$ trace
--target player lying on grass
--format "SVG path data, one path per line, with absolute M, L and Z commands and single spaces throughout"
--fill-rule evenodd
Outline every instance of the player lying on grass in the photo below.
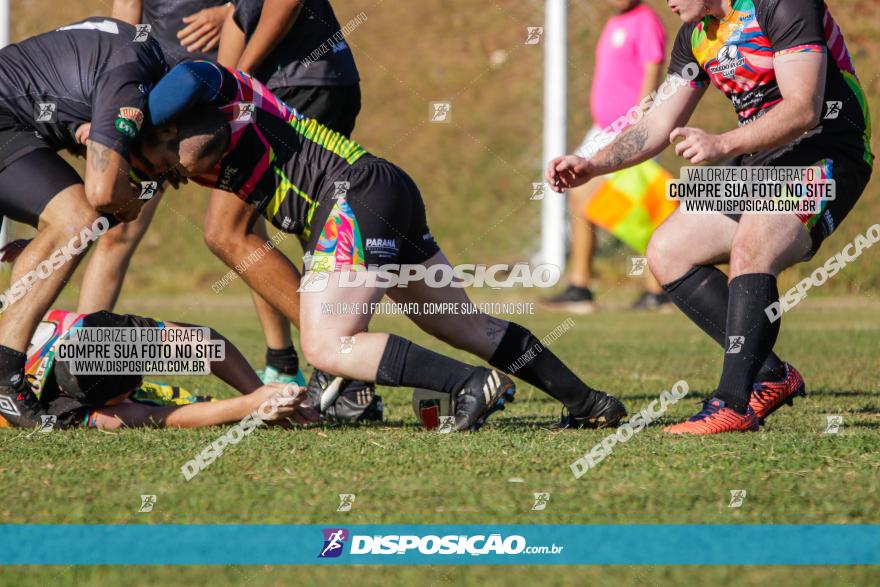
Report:
M 762 419 L 806 389 L 799 373 L 772 352 L 781 323 L 770 319 L 764 310 L 778 299 L 777 275 L 786 268 L 811 258 L 857 202 L 871 175 L 870 122 L 865 99 L 840 30 L 822 0 L 669 0 L 669 6 L 684 22 L 675 42 L 668 72 L 674 76 L 690 68 L 699 73 L 691 84 L 678 84 L 671 98 L 654 107 L 646 116 L 589 160 L 574 156 L 559 157 L 549 164 L 545 177 L 557 192 L 580 185 L 592 178 L 636 164 L 660 153 L 672 141 L 677 153 L 696 165 L 735 156 L 737 165 L 815 167 L 836 183 L 836 200 L 825 201 L 817 214 L 687 215 L 679 209 L 653 235 L 647 254 L 651 269 L 680 310 L 723 347 L 731 336 L 743 343 L 739 353 L 725 352 L 719 386 L 697 415 L 665 431 L 678 434 L 697 434 L 757 430 Z M 710 81 L 730 98 L 741 122 L 737 129 L 718 135 L 685 126 Z M 729 262 L 729 277 L 714 265 Z
M 225 360 L 210 362 L 211 373 L 243 394 L 231 399 L 217 400 L 204 396 L 196 396 L 180 388 L 144 382 L 141 375 L 73 374 L 69 362 L 58 360 L 58 345 L 79 328 L 144 328 L 187 329 L 195 326 L 160 321 L 132 315 L 121 315 L 103 311 L 89 314 L 53 310 L 48 313 L 40 324 L 28 350 L 26 376 L 29 384 L 39 396 L 39 402 L 44 409 L 42 425 L 60 429 L 83 427 L 114 429 L 125 427 L 144 427 L 193 428 L 235 423 L 256 411 L 264 421 L 281 423 L 288 420 L 303 423 L 317 419 L 316 412 L 300 405 L 305 396 L 298 387 L 275 384 L 264 385 L 237 348 L 214 330 L 210 330 L 210 340 L 223 342 L 225 346 Z
M 346 314 L 322 313 L 322 304 L 360 304 L 368 309 L 386 294 L 398 303 L 436 303 L 471 304 L 462 287 L 430 287 L 424 280 L 388 290 L 378 286 L 345 287 L 340 279 L 348 271 L 375 271 L 370 266 L 389 264 L 421 265 L 451 273 L 451 267 L 428 230 L 423 201 L 415 183 L 398 167 L 365 151 L 358 144 L 295 112 L 248 75 L 204 61 L 179 64 L 150 93 L 150 113 L 155 129 L 142 138 L 139 155 L 145 168 L 156 176 L 187 178 L 233 193 L 261 211 L 279 229 L 299 236 L 311 261 L 303 280 L 324 286 L 321 292 L 309 292 L 306 286 L 300 301 L 301 344 L 307 359 L 315 368 L 354 380 L 373 381 L 382 385 L 426 388 L 454 395 L 456 430 L 470 430 L 502 395 L 513 388 L 513 382 L 501 372 L 516 370 L 516 375 L 561 401 L 569 411 L 566 426 L 615 426 L 626 413 L 619 400 L 588 387 L 526 328 L 480 313 L 441 316 L 414 314 L 409 317 L 425 332 L 488 361 L 496 370 L 472 366 L 421 347 L 396 335 L 367 331 L 371 316 L 369 311 Z M 257 292 L 268 281 L 293 296 L 297 285 L 291 274 L 262 275 L 257 266 L 241 276 Z M 345 194 L 336 193 L 338 185 L 345 185 Z
M 37 228 L 37 236 L 22 253 L 11 275 L 11 286 L 4 294 L 4 310 L 0 323 L 0 414 L 17 425 L 39 426 L 41 408 L 23 379 L 25 350 L 36 327 L 91 244 L 110 224 L 135 219 L 143 203 L 128 184 L 128 150 L 142 125 L 148 90 L 168 70 L 159 46 L 150 39 L 138 39 L 135 27 L 115 20 L 99 18 L 78 22 L 0 49 L 0 214 Z M 80 149 L 74 135 L 77 126 L 91 121 L 91 135 L 87 145 L 85 182 L 56 152 L 61 149 Z

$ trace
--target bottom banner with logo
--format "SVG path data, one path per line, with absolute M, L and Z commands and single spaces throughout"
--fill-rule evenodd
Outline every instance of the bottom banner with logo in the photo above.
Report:
M 338 525 L 0 525 L 0 542 L 8 547 L 0 550 L 0 564 L 442 564 L 738 564 L 763 565 L 840 564 L 880 564 L 880 525 Z

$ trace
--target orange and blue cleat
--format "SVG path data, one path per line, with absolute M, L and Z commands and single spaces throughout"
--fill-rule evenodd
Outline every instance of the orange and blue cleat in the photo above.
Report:
M 702 410 L 697 414 L 684 422 L 664 428 L 664 432 L 672 434 L 693 434 L 697 435 L 722 433 L 727 432 L 738 432 L 757 431 L 759 427 L 759 421 L 751 407 L 749 407 L 746 414 L 741 414 L 732 409 L 727 407 L 723 400 L 714 397 L 704 401 Z
M 786 374 L 785 378 L 776 382 L 755 382 L 749 401 L 749 406 L 755 413 L 760 422 L 763 423 L 764 419 L 785 404 L 792 405 L 795 396 L 806 396 L 806 390 L 804 380 L 798 371 L 790 364 L 784 363 Z

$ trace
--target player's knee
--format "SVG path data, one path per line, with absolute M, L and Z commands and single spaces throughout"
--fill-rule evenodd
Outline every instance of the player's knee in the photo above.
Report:
M 94 234 L 95 238 L 101 235 L 95 233 L 101 230 L 107 231 L 107 226 L 106 222 L 98 222 L 99 214 L 90 206 L 86 205 L 69 207 L 66 214 L 63 219 L 57 219 L 48 225 L 48 230 L 52 231 L 57 237 L 65 242 L 76 236 L 80 236 L 84 234 Z M 89 238 L 89 242 L 95 239 Z
M 204 242 L 211 252 L 217 255 L 217 250 L 221 245 L 222 238 L 221 231 L 217 230 L 211 223 L 207 223 L 204 228 L 203 237 Z
M 40 214 L 39 223 L 40 230 L 60 231 L 69 232 L 73 230 L 79 231 L 83 226 L 90 225 L 95 221 L 99 214 L 87 201 L 81 184 L 64 190 L 52 198 Z
M 649 267 L 654 276 L 662 283 L 669 282 L 677 277 L 672 270 L 673 261 L 679 252 L 673 239 L 668 236 L 663 232 L 657 231 L 652 236 L 648 244 L 646 254 Z
M 216 256 L 228 264 L 234 257 L 232 250 L 233 244 L 227 233 L 215 225 L 209 224 L 205 227 L 204 236 L 204 241 L 209 250 Z
M 316 369 L 329 372 L 334 372 L 338 352 L 340 351 L 338 339 L 333 339 L 333 337 L 323 334 L 308 334 L 302 333 L 300 340 L 300 344 L 303 356 L 306 361 Z

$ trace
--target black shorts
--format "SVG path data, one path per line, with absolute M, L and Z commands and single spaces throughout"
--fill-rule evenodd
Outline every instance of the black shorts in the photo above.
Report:
M 356 120 L 361 108 L 361 93 L 359 84 L 345 86 L 294 86 L 282 88 L 272 89 L 273 94 L 305 116 L 316 120 L 325 126 L 349 138 L 354 129 Z
M 812 257 L 819 249 L 823 241 L 832 234 L 856 204 L 870 180 L 872 169 L 864 160 L 855 159 L 849 155 L 843 156 L 840 150 L 828 145 L 826 140 L 818 136 L 811 136 L 791 146 L 764 153 L 739 158 L 733 163 L 746 166 L 799 167 L 818 167 L 823 179 L 834 179 L 836 188 L 835 199 L 822 202 L 818 212 L 810 215 L 802 214 L 798 215 L 810 235 L 812 243 L 808 258 Z
M 0 110 L 0 214 L 16 221 L 36 227 L 40 216 L 48 202 L 64 189 L 83 182 L 78 173 L 32 128 L 22 126 L 9 115 Z
M 304 237 L 304 253 L 311 255 L 311 269 L 315 271 L 395 264 L 421 264 L 440 250 L 428 228 L 425 208 L 419 189 L 411 178 L 397 166 L 383 159 L 368 155 L 355 163 L 345 172 L 334 179 L 329 192 L 319 195 L 319 203 L 310 223 L 310 229 Z M 283 202 L 272 222 L 279 227 L 283 218 L 291 214 Z

